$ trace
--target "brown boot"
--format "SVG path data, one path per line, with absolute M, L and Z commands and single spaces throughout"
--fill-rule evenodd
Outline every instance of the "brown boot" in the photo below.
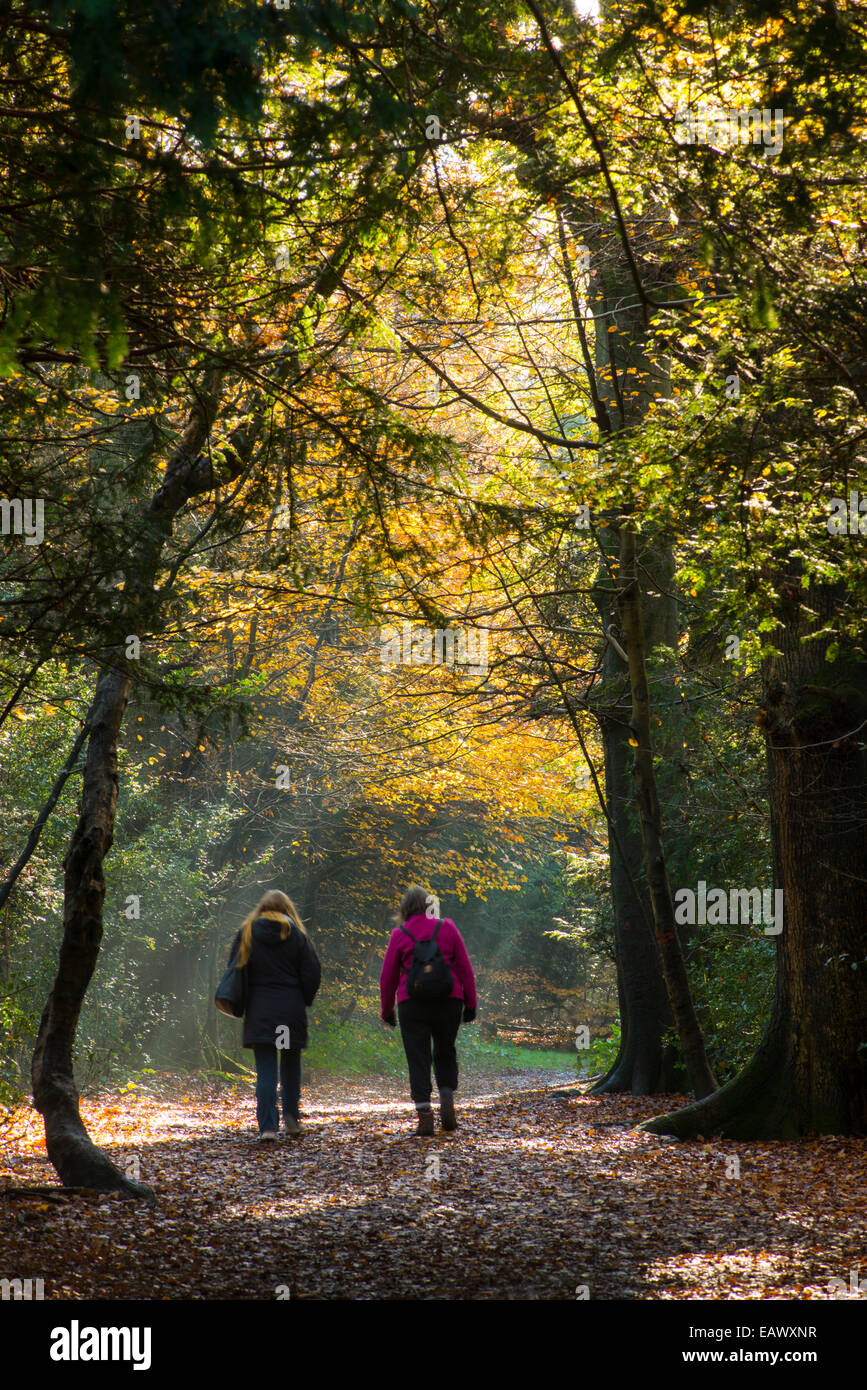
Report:
M 440 1108 L 441 1124 L 444 1131 L 451 1132 L 457 1130 L 457 1123 L 454 1103 L 453 1094 L 450 1090 L 442 1090 L 440 1093 Z
M 434 1125 L 433 1111 L 429 1108 L 426 1110 L 417 1110 L 418 1121 L 415 1133 L 422 1136 L 433 1136 L 435 1132 Z

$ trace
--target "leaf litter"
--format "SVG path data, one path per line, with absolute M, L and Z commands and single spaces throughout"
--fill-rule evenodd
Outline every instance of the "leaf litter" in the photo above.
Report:
M 405 1089 L 395 1080 L 312 1078 L 302 1099 L 303 1138 L 257 1143 L 252 1088 L 168 1075 L 148 1088 L 128 1088 L 82 1100 L 82 1114 L 91 1136 L 123 1171 L 154 1188 L 156 1208 L 117 1195 L 64 1191 L 46 1157 L 41 1118 L 27 1106 L 8 1112 L 0 1130 L 0 1269 L 5 1277 L 42 1277 L 46 1299 L 576 1299 L 651 1299 L 827 1299 L 859 1269 L 867 1241 L 864 1139 L 823 1137 L 776 1143 L 670 1142 L 634 1130 L 639 1121 L 685 1103 L 685 1097 L 588 1096 L 584 1085 L 541 1086 L 535 1072 L 461 1081 L 458 1132 L 418 1138 Z

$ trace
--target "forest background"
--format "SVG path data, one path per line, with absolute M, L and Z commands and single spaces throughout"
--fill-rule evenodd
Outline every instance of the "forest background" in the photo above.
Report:
M 3 1102 L 34 1089 L 60 1175 L 75 1174 L 76 1087 L 178 1067 L 238 1074 L 238 1029 L 215 1014 L 212 997 L 234 930 L 264 890 L 279 885 L 296 900 L 324 966 L 309 1063 L 335 1070 L 400 1069 L 399 1043 L 377 1025 L 377 971 L 402 887 L 423 882 L 460 926 L 478 971 L 481 1003 L 469 1064 L 519 1065 L 528 1046 L 636 1095 L 691 1090 L 718 1108 L 694 1122 L 759 1133 L 814 1131 L 864 1133 L 866 1050 L 862 884 L 865 880 L 865 410 L 863 142 L 864 16 L 854 5 L 801 5 L 609 4 L 596 16 L 553 4 L 152 4 L 70 3 L 13 5 L 3 31 L 0 383 L 4 552 L 0 582 L 3 905 L 0 968 Z M 674 911 L 700 886 L 784 893 L 784 924 Z

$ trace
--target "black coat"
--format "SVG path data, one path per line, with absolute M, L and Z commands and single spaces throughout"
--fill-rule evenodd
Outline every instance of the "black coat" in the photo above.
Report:
M 287 1045 L 293 1048 L 307 1046 L 307 1025 L 306 1006 L 312 1003 L 320 984 L 321 966 L 306 936 L 293 925 L 286 940 L 281 940 L 282 923 L 266 918 L 257 918 L 252 927 L 253 941 L 247 965 L 248 985 L 248 1003 L 244 1019 L 243 1046 L 250 1047 L 259 1044 L 277 1045 L 279 1027 L 290 1029 Z M 233 943 L 229 959 L 231 965 L 239 947 L 242 934 L 239 930 Z

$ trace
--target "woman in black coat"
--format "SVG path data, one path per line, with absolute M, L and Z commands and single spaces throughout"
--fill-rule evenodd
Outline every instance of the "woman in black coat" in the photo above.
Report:
M 302 1134 L 298 1118 L 301 1078 L 301 1050 L 308 1044 L 306 1007 L 312 1004 L 320 983 L 321 969 L 294 903 L 281 891 L 269 891 L 235 936 L 228 965 L 247 966 L 248 991 L 242 1045 L 254 1050 L 257 1073 L 257 1119 L 260 1140 L 276 1140 L 278 1127 L 277 1091 L 278 1059 L 285 1133 L 295 1136 Z

